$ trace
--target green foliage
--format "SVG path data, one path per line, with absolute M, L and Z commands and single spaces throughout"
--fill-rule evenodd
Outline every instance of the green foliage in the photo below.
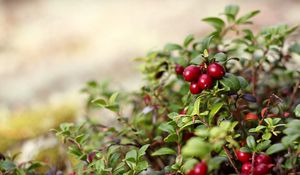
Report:
M 228 5 L 220 17 L 209 17 L 202 20 L 212 26 L 216 30 L 201 39 L 189 34 L 181 44 L 172 43 L 166 44 L 163 49 L 150 52 L 146 56 L 135 59 L 143 63 L 140 68 L 144 76 L 145 83 L 140 91 L 130 93 L 124 92 L 120 93 L 111 91 L 107 83 L 88 82 L 82 92 L 88 95 L 86 106 L 87 114 L 94 110 L 108 109 L 115 114 L 109 126 L 102 124 L 87 117 L 85 121 L 74 124 L 70 123 L 61 124 L 59 128 L 55 130 L 56 134 L 67 147 L 70 154 L 74 156 L 77 161 L 74 168 L 78 175 L 91 173 L 107 175 L 136 175 L 146 170 L 153 174 L 163 174 L 168 173 L 179 175 L 185 174 L 201 161 L 208 165 L 209 174 L 218 174 L 223 173 L 221 167 L 227 166 L 230 174 L 240 174 L 240 166 L 234 155 L 234 150 L 239 149 L 243 152 L 266 153 L 272 156 L 273 161 L 280 159 L 281 163 L 274 162 L 274 169 L 284 173 L 299 171 L 299 158 L 300 126 L 299 113 L 300 94 L 298 88 L 300 81 L 299 71 L 287 69 L 287 65 L 298 51 L 298 44 L 291 44 L 286 40 L 296 28 L 283 25 L 268 27 L 257 33 L 248 28 L 243 28 L 248 24 L 252 23 L 253 18 L 259 11 L 253 11 L 240 16 L 238 5 Z M 181 75 L 173 71 L 177 63 L 184 67 L 191 65 L 198 65 L 202 74 L 210 72 L 206 68 L 213 63 L 217 63 L 223 66 L 226 72 L 225 76 L 215 79 L 211 88 L 202 89 L 201 93 L 195 95 L 190 93 L 188 84 Z M 15 169 L 12 165 L 4 161 L 3 170 Z M 248 113 L 259 114 L 253 118 L 247 118 Z

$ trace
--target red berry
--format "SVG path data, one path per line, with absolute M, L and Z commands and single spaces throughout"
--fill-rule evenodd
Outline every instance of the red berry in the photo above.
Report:
M 268 164 L 272 163 L 272 161 L 271 157 L 265 154 L 259 154 L 259 155 L 255 157 L 255 164 L 258 164 L 256 165 L 263 163 L 264 164 Z
M 207 69 L 207 71 L 208 75 L 209 75 L 215 79 L 221 79 L 225 74 L 225 70 L 223 66 L 217 63 L 213 63 L 209 65 Z
M 198 80 L 198 84 L 201 89 L 207 89 L 211 88 L 213 84 L 213 80 L 210 76 L 206 74 L 202 74 L 202 76 L 201 74 Z
M 197 164 L 196 165 L 194 168 L 194 170 L 195 174 L 193 175 L 206 175 L 208 168 L 205 162 L 201 161 L 203 162 L 201 162 Z
M 189 171 L 186 175 L 196 175 L 194 169 L 193 169 Z
M 144 103 L 147 105 L 149 105 L 151 102 L 151 97 L 147 94 L 146 94 L 143 99 Z
M 250 161 L 251 156 L 252 157 L 251 153 L 243 152 L 242 152 L 238 150 L 237 152 L 236 150 L 236 155 L 239 161 L 244 162 L 242 163 Z
M 243 164 L 242 167 L 242 172 L 245 173 L 250 173 L 251 171 L 252 164 L 249 162 L 247 162 Z
M 200 87 L 197 82 L 191 82 L 190 87 L 190 92 L 193 94 L 198 94 L 202 91 Z
M 186 67 L 183 72 L 183 76 L 185 80 L 190 82 L 194 81 L 198 81 L 197 80 L 200 74 L 200 68 L 196 66 L 192 65 L 191 65 L 187 67 Z
M 89 153 L 87 158 L 88 162 L 92 162 L 94 159 L 96 155 L 96 152 L 93 152 Z
M 254 167 L 253 174 L 254 175 L 264 175 L 268 173 L 269 173 L 270 169 L 270 168 L 267 164 L 261 163 L 263 164 L 258 164 L 258 165 Z
M 196 135 L 192 132 L 187 132 L 183 134 L 182 140 L 186 142 L 187 141 L 194 136 Z
M 181 115 L 186 115 L 187 111 L 186 109 L 182 109 L 179 113 Z
M 178 75 L 182 75 L 183 71 L 184 71 L 184 67 L 178 64 L 177 63 L 175 67 L 175 71 Z
M 252 113 L 247 113 L 245 117 L 244 116 L 244 120 L 258 120 L 258 116 L 256 114 Z

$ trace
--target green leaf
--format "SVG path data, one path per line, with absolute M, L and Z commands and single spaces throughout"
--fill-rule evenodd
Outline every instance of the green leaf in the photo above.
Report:
M 257 151 L 262 151 L 266 149 L 270 146 L 271 142 L 270 140 L 265 140 L 267 141 L 264 141 L 258 144 L 256 148 L 257 148 Z
M 214 117 L 223 106 L 224 104 L 224 102 L 220 102 L 215 104 L 214 104 L 211 109 L 209 115 L 209 124 L 211 124 L 213 120 Z
M 200 110 L 200 106 L 201 100 L 200 96 L 199 96 L 194 103 L 193 111 L 191 115 L 193 116 L 194 115 L 199 115 L 200 111 L 198 110 Z
M 261 12 L 259 10 L 255 10 L 255 11 L 250 12 L 244 15 L 238 19 L 237 19 L 236 23 L 239 24 L 243 24 L 249 22 L 248 20 L 250 19 L 259 13 Z
M 13 162 L 9 160 L 4 160 L 6 161 L 0 161 L 0 169 L 7 171 L 11 171 L 16 168 L 16 166 Z
M 234 21 L 236 16 L 239 11 L 239 6 L 235 5 L 227 5 L 225 8 L 225 14 L 229 22 L 230 21 Z
M 141 161 L 139 162 L 138 162 L 135 168 L 135 171 L 138 173 L 148 168 L 148 166 L 149 166 L 147 161 Z
M 247 147 L 241 147 L 240 150 L 242 152 L 250 152 L 248 153 L 252 152 L 251 149 L 250 149 Z
M 204 21 L 208 23 L 214 27 L 217 31 L 221 31 L 225 25 L 224 21 L 220 18 L 216 17 L 207 17 L 209 18 L 205 18 L 201 20 Z
M 255 138 L 252 136 L 248 136 L 246 139 L 247 145 L 250 149 L 255 150 L 256 149 L 256 145 Z
M 152 152 L 152 156 L 168 155 L 170 155 L 176 154 L 176 151 L 173 150 L 173 149 L 165 147 L 162 148 L 158 149 L 160 150 L 156 150 L 153 154 Z
M 215 58 L 215 61 L 220 63 L 223 64 L 227 61 L 227 55 L 221 52 L 220 52 L 216 54 L 215 54 L 213 58 Z
M 211 144 L 210 144 L 207 142 L 202 140 L 201 138 L 193 137 L 187 141 L 187 144 L 183 147 L 182 152 L 184 156 L 187 156 L 191 157 L 195 156 L 200 158 L 204 158 L 206 155 L 210 154 L 211 148 L 212 150 Z
M 262 137 L 263 140 L 269 140 L 272 136 L 273 135 L 269 132 L 267 132 L 263 134 Z
M 215 156 L 217 157 L 212 157 L 214 158 L 209 159 L 208 163 L 209 167 L 209 170 L 207 171 L 210 171 L 214 169 L 219 169 L 221 163 L 227 160 L 227 158 L 225 157 L 219 156 Z
M 177 134 L 173 133 L 174 134 L 170 134 L 165 138 L 164 139 L 165 142 L 175 142 L 179 139 L 178 138 Z
M 189 44 L 194 40 L 194 36 L 192 34 L 188 35 L 185 39 L 184 42 L 183 46 L 184 44 L 184 47 L 188 47 Z
M 193 159 L 189 159 L 182 165 L 181 169 L 182 171 L 187 173 L 188 171 L 192 169 L 195 165 L 195 164 L 199 162 L 198 160 L 191 158 Z
M 109 99 L 108 104 L 111 105 L 115 104 L 115 101 L 119 94 L 120 93 L 116 92 L 112 94 Z
M 91 103 L 97 105 L 95 106 L 103 107 L 107 105 L 105 100 L 101 98 L 97 98 L 99 99 L 95 99 L 91 101 Z
M 298 104 L 294 110 L 295 115 L 298 117 L 300 117 L 300 104 Z
M 206 49 L 208 49 L 210 44 L 212 40 L 215 36 L 215 33 L 212 33 L 212 34 L 206 37 L 202 40 L 203 50 L 204 51 Z
M 164 49 L 167 51 L 181 50 L 183 48 L 179 45 L 174 43 L 169 43 L 165 45 Z
M 241 89 L 246 89 L 247 88 L 249 84 L 247 80 L 243 77 L 241 76 L 237 76 L 238 79 L 240 84 Z
M 300 44 L 298 43 L 294 43 L 296 44 L 292 44 L 289 48 L 289 51 L 300 55 Z
M 266 154 L 270 155 L 281 151 L 286 149 L 284 145 L 280 143 L 275 143 L 277 144 L 274 144 L 267 149 Z
M 132 159 L 136 161 L 138 157 L 138 152 L 136 150 L 132 150 L 128 152 L 127 151 L 125 158 L 127 160 L 128 160 Z
M 146 151 L 150 145 L 151 144 L 145 144 L 147 145 L 143 145 L 138 151 L 138 156 L 139 158 L 144 155 L 145 155 Z
M 228 87 L 231 91 L 237 92 L 240 88 L 240 82 L 238 78 L 236 78 L 238 77 L 230 73 L 226 73 L 226 74 L 220 82 L 224 87 Z
M 171 122 L 167 122 L 169 123 L 161 123 L 159 127 L 160 130 L 170 133 L 175 133 L 175 129 L 171 124 Z

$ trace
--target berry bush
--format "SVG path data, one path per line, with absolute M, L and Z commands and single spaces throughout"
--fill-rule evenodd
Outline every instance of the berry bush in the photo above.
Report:
M 271 26 L 255 32 L 249 27 L 252 19 L 260 11 L 254 11 L 238 16 L 239 7 L 234 5 L 226 6 L 224 11 L 220 17 L 209 17 L 202 20 L 213 27 L 213 32 L 200 39 L 196 39 L 193 35 L 186 36 L 182 44 L 169 43 L 161 50 L 153 51 L 135 60 L 141 62 L 141 70 L 144 76 L 145 84 L 138 92 L 113 92 L 106 83 L 88 82 L 82 91 L 88 95 L 86 106 L 88 116 L 95 110 L 111 110 L 115 115 L 115 121 L 110 121 L 111 125 L 105 125 L 87 116 L 85 121 L 77 123 L 63 123 L 58 129 L 54 130 L 56 134 L 67 147 L 70 154 L 74 156 L 76 160 L 71 175 L 89 174 L 110 175 L 133 175 L 140 174 L 163 175 L 196 175 L 217 174 L 259 175 L 272 174 L 281 175 L 300 172 L 300 95 L 299 91 L 300 79 L 299 62 L 296 63 L 300 50 L 300 45 L 295 40 L 297 27 L 290 27 L 286 25 Z M 21 174 L 26 171 L 33 175 L 37 162 L 22 166 L 15 165 L 11 159 L 1 156 L 0 170 L 4 174 Z M 105 116 L 99 116 L 102 120 L 106 120 Z

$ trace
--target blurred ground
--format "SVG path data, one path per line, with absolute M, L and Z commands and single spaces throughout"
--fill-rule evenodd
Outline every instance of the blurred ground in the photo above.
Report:
M 226 4 L 240 4 L 242 13 L 252 10 L 260 9 L 262 13 L 254 19 L 256 28 L 280 23 L 299 24 L 300 20 L 300 0 L 253 0 L 249 1 L 233 0 L 217 0 L 213 1 L 201 0 L 115 0 L 106 1 L 102 0 L 91 0 L 87 1 L 73 0 L 0 0 L 0 124 L 0 138 L 11 137 L 12 132 L 19 136 L 18 140 L 25 140 L 28 132 L 34 138 L 37 134 L 31 130 L 37 129 L 28 125 L 34 121 L 47 123 L 40 132 L 47 132 L 49 128 L 57 126 L 58 122 L 48 122 L 50 117 L 59 122 L 73 120 L 80 108 L 83 96 L 79 94 L 79 90 L 85 82 L 92 79 L 98 80 L 111 79 L 114 88 L 137 89 L 141 83 L 141 78 L 136 69 L 136 64 L 131 62 L 131 58 L 143 55 L 149 50 L 159 48 L 168 42 L 181 42 L 185 36 L 192 33 L 199 36 L 208 32 L 211 28 L 200 20 L 205 17 L 219 15 Z M 65 106 L 72 106 L 66 110 Z M 13 124 L 19 121 L 20 125 Z M 29 118 L 33 115 L 38 117 Z

